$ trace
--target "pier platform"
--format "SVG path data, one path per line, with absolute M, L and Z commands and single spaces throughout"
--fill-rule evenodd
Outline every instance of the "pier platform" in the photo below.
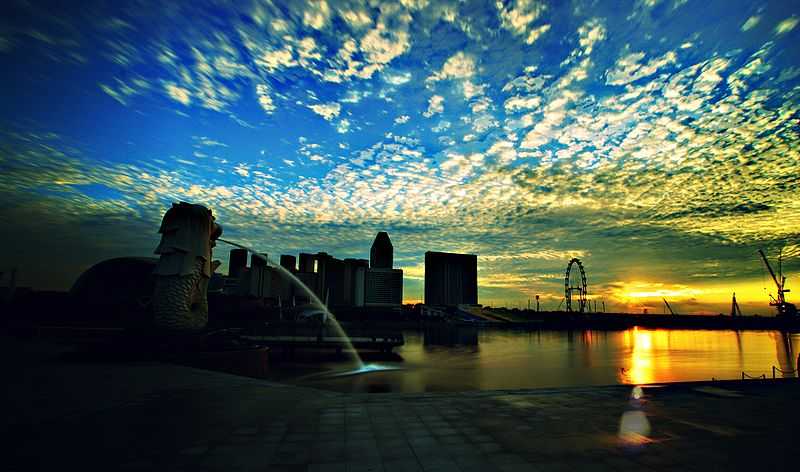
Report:
M 2 339 L 0 363 L 5 373 L 3 400 L 4 470 L 161 470 L 413 472 L 480 471 L 643 471 L 796 470 L 795 433 L 799 419 L 800 382 L 792 380 L 727 381 L 644 386 L 641 391 L 631 386 L 409 394 L 345 394 L 299 387 L 180 366 L 151 362 L 66 362 L 60 355 L 64 347 L 51 344 Z

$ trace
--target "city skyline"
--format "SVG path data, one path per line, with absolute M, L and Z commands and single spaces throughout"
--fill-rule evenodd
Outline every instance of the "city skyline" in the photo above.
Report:
M 89 266 L 115 256 L 152 256 L 161 214 L 181 199 L 210 207 L 228 238 L 272 255 L 327 252 L 342 258 L 366 258 L 375 233 L 387 230 L 394 243 L 394 267 L 403 269 L 403 302 L 422 301 L 425 251 L 477 254 L 479 304 L 522 306 L 539 294 L 543 309 L 555 307 L 563 296 L 563 273 L 570 258 L 579 257 L 587 269 L 589 299 L 605 300 L 607 310 L 662 312 L 662 296 L 680 313 L 728 313 L 733 291 L 745 313 L 772 314 L 768 294 L 776 294 L 756 251 L 762 247 L 774 263 L 781 248 L 790 302 L 800 287 L 800 200 L 795 196 L 800 170 L 800 89 L 799 14 L 797 3 L 653 1 L 588 6 L 583 3 L 428 1 L 244 2 L 235 9 L 219 1 L 131 6 L 91 4 L 79 11 L 46 2 L 12 2 L 0 36 L 1 92 L 5 106 L 0 112 L 0 217 L 11 224 L 0 238 L 0 272 L 19 266 L 19 284 L 64 290 Z M 216 256 L 227 265 L 227 250 L 218 246 Z

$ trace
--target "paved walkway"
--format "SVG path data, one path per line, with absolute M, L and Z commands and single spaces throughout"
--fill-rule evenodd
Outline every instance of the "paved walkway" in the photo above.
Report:
M 686 384 L 644 389 L 641 399 L 632 398 L 633 388 L 621 386 L 568 389 L 419 394 L 343 394 L 283 385 L 191 368 L 153 363 L 64 363 L 38 351 L 36 356 L 17 356 L 16 361 L 3 352 L 6 376 L 4 406 L 5 470 L 113 470 L 336 471 L 435 472 L 458 471 L 557 471 L 580 470 L 619 471 L 787 469 L 794 465 L 792 437 L 800 418 L 796 402 L 800 399 L 800 382 L 792 381 Z

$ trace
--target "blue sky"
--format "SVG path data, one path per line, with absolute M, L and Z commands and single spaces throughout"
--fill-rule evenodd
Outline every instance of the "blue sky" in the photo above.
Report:
M 112 2 L 87 2 L 66 11 L 62 2 L 12 2 L 0 30 L 2 140 L 0 146 L 0 214 L 15 229 L 3 235 L 0 257 L 4 266 L 19 265 L 23 281 L 40 287 L 67 287 L 82 269 L 106 257 L 149 254 L 156 243 L 159 217 L 172 201 L 185 200 L 209 205 L 226 228 L 226 236 L 274 254 L 324 250 L 339 257 L 365 257 L 376 231 L 388 230 L 396 249 L 396 264 L 405 270 L 405 299 L 421 299 L 424 250 L 478 253 L 481 303 L 518 304 L 539 293 L 547 307 L 561 301 L 563 270 L 571 257 L 580 257 L 586 266 L 591 295 L 615 308 L 660 310 L 663 295 L 682 312 L 724 311 L 734 289 L 746 311 L 767 313 L 768 285 L 755 252 L 761 246 L 775 256 L 782 249 L 790 287 L 800 267 L 799 138 L 800 69 L 799 2 L 726 2 L 677 0 L 622 2 L 480 2 L 411 0 L 375 2 Z

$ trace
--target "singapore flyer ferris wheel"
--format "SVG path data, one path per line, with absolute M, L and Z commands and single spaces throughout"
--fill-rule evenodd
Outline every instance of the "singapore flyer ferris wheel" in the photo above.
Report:
M 565 304 L 567 313 L 575 311 L 582 313 L 586 312 L 587 302 L 587 282 L 584 268 L 581 262 L 578 258 L 572 258 L 568 264 L 565 275 Z

